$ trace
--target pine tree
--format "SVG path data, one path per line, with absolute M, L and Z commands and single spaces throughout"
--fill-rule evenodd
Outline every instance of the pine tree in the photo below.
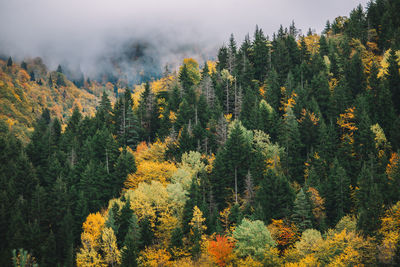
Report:
M 227 141 L 223 149 L 217 153 L 213 173 L 211 179 L 213 187 L 213 193 L 215 194 L 216 202 L 223 207 L 226 199 L 233 190 L 234 193 L 234 197 L 236 204 L 238 201 L 238 195 L 244 191 L 244 182 L 249 168 L 251 147 L 250 145 L 251 141 L 251 137 L 248 132 L 239 121 L 233 121 Z
M 359 189 L 356 195 L 358 207 L 358 215 L 357 228 L 362 231 L 363 235 L 373 236 L 378 229 L 380 225 L 380 217 L 383 211 L 382 207 L 383 203 L 383 197 L 381 188 L 384 184 L 382 174 L 376 173 L 376 165 L 373 158 L 370 158 L 369 162 L 365 162 L 359 175 L 358 180 L 358 185 Z
M 264 34 L 262 30 L 257 25 L 255 31 L 254 36 L 254 40 L 252 44 L 252 52 L 250 55 L 250 59 L 253 64 L 254 68 L 254 76 L 258 81 L 263 82 L 269 69 L 268 67 L 269 57 L 269 52 L 270 54 L 269 48 L 267 45 L 267 39 Z
M 398 116 L 399 114 L 400 116 L 400 81 L 399 66 L 397 61 L 397 57 L 395 49 L 394 48 L 390 50 L 390 52 L 388 60 L 389 65 L 388 69 L 388 73 L 386 77 L 386 79 L 387 85 L 391 93 L 392 97 L 393 104 L 396 110 Z
M 154 237 L 154 232 L 152 228 L 150 219 L 148 217 L 144 217 L 139 223 L 141 240 L 140 247 L 140 249 L 142 249 L 147 246 L 149 246 L 152 244 Z
M 298 123 L 290 105 L 287 109 L 283 119 L 280 131 L 280 143 L 285 149 L 284 167 L 290 178 L 291 179 L 301 183 L 303 182 L 303 161 L 301 151 L 303 145 L 300 139 L 300 134 L 299 130 Z
M 329 225 L 333 226 L 345 215 L 349 212 L 352 206 L 351 199 L 350 180 L 345 171 L 340 165 L 338 160 L 335 158 L 329 174 L 328 180 L 327 187 L 324 194 L 326 201 L 326 209 Z
M 183 232 L 181 227 L 176 227 L 172 232 L 171 237 L 170 246 L 171 250 L 173 248 L 181 248 L 183 245 L 182 238 L 183 240 Z
M 307 197 L 302 188 L 297 195 L 294 204 L 292 218 L 293 221 L 296 225 L 300 232 L 303 232 L 304 230 L 312 228 L 312 219 L 311 206 Z
M 131 219 L 130 222 L 129 229 L 124 239 L 124 245 L 121 252 L 121 266 L 126 267 L 133 267 L 138 266 L 137 260 L 138 252 L 140 241 L 140 230 L 137 223 L 137 219 L 135 214 L 133 214 Z
M 295 193 L 285 176 L 281 174 L 276 174 L 273 170 L 268 170 L 264 177 L 261 181 L 259 190 L 257 192 L 255 201 L 258 208 L 259 218 L 260 219 L 267 223 L 270 223 L 271 219 L 281 219 L 289 216 L 291 210 L 293 206 L 293 202 L 295 198 Z
M 114 178 L 110 183 L 112 194 L 110 194 L 114 197 L 117 197 L 119 192 L 120 192 L 127 177 L 127 175 L 136 172 L 136 166 L 135 159 L 132 153 L 128 152 L 126 148 L 122 149 L 121 153 L 116 161 L 114 169 Z
M 366 80 L 364 72 L 364 67 L 360 56 L 358 52 L 357 52 L 352 57 L 346 70 L 346 78 L 349 84 L 350 89 L 351 87 L 353 97 L 355 97 L 359 94 L 364 92 L 366 87 Z
M 280 87 L 278 75 L 275 69 L 274 68 L 268 73 L 267 88 L 266 99 L 268 103 L 269 104 L 273 107 L 276 112 L 280 111 L 279 110 L 280 105 L 282 96 L 281 93 L 281 87 Z
M 21 64 L 21 68 L 27 71 L 27 63 L 24 61 L 22 61 Z
M 59 73 L 63 73 L 63 71 L 61 65 L 58 65 L 57 70 L 55 70 Z
M 13 61 L 11 57 L 9 57 L 7 63 L 7 67 L 11 67 L 13 65 Z
M 118 225 L 117 242 L 117 243 L 120 248 L 124 244 L 125 238 L 127 235 L 130 229 L 134 223 L 135 218 L 133 218 L 133 212 L 130 205 L 130 201 L 128 198 L 125 203 L 121 209 L 117 217 L 116 224 Z M 133 228 L 132 231 L 134 231 Z

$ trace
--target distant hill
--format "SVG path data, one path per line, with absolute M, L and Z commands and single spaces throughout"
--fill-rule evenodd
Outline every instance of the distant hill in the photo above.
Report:
M 21 140 L 26 141 L 30 133 L 33 129 L 33 123 L 38 116 L 42 113 L 43 109 L 48 108 L 53 116 L 57 117 L 62 123 L 71 115 L 74 107 L 78 106 L 82 113 L 88 115 L 93 115 L 99 102 L 99 97 L 103 91 L 108 93 L 113 102 L 115 99 L 114 85 L 110 83 L 101 84 L 94 81 L 85 81 L 82 88 L 78 88 L 75 84 L 66 78 L 61 69 L 58 70 L 62 72 L 48 70 L 39 57 L 25 62 L 12 62 L 12 58 L 6 61 L 0 59 L 0 124 L 2 128 L 7 127 L 17 135 Z

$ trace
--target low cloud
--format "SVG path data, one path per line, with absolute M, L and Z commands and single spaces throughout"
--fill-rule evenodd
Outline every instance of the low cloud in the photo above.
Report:
M 55 69 L 58 64 L 62 63 L 76 69 L 80 69 L 88 76 L 94 76 L 113 67 L 109 65 L 116 59 L 127 74 L 143 71 L 159 73 L 164 65 L 176 66 L 184 57 L 192 56 L 200 61 L 215 57 L 216 50 L 233 32 L 239 41 L 248 33 L 252 34 L 257 23 L 267 35 L 272 35 L 281 25 L 287 26 L 294 20 L 297 27 L 306 32 L 310 27 L 320 33 L 327 19 L 332 19 L 340 15 L 348 15 L 350 11 L 360 3 L 364 6 L 368 0 L 358 1 L 348 0 L 330 1 L 312 0 L 284 1 L 252 0 L 171 0 L 165 1 L 147 0 L 143 1 L 129 0 L 2 0 L 0 4 L 0 54 L 12 56 L 17 59 L 40 56 L 51 69 Z

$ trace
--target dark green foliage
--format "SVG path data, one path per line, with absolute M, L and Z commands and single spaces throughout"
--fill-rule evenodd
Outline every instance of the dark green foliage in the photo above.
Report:
M 21 68 L 27 71 L 27 63 L 24 61 L 22 61 L 21 64 Z
M 284 166 L 290 179 L 302 183 L 303 181 L 303 170 L 302 161 L 303 163 L 301 152 L 303 145 L 300 138 L 300 134 L 298 125 L 298 121 L 293 113 L 292 108 L 288 107 L 285 115 L 281 125 L 279 140 L 282 145 L 285 149 Z
M 281 174 L 277 174 L 273 171 L 269 170 L 264 176 L 260 184 L 260 188 L 257 192 L 255 202 L 259 213 L 258 217 L 268 224 L 273 219 L 281 219 L 289 216 L 293 206 L 293 202 L 295 198 L 295 193 L 293 189 L 290 185 L 286 177 Z
M 354 54 L 349 63 L 346 70 L 346 77 L 349 87 L 351 90 L 353 97 L 355 97 L 359 94 L 364 92 L 366 87 L 366 79 L 365 77 L 363 64 L 361 60 L 361 58 L 358 52 Z
M 269 72 L 267 83 L 267 90 L 266 99 L 268 103 L 269 104 L 278 112 L 279 110 L 281 99 L 282 98 L 280 85 L 279 84 L 278 75 L 274 68 Z
M 11 57 L 9 57 L 7 61 L 7 67 L 11 67 L 13 65 L 13 61 Z
M 298 192 L 294 202 L 293 211 L 291 218 L 301 233 L 305 230 L 312 228 L 312 219 L 311 206 L 309 200 L 307 196 L 304 192 L 303 189 L 300 189 L 299 194 Z
M 144 249 L 143 248 L 152 244 L 154 236 L 154 232 L 151 226 L 151 223 L 149 218 L 145 217 L 139 223 L 141 240 L 140 249 Z
M 361 5 L 361 4 L 354 9 L 350 12 L 350 15 L 349 19 L 346 23 L 345 32 L 349 37 L 359 39 L 364 44 L 367 40 L 367 31 L 368 25 L 367 21 L 366 16 Z
M 324 190 L 323 191 L 326 202 L 325 202 L 328 224 L 333 227 L 339 220 L 351 210 L 352 205 L 351 201 L 350 180 L 345 171 L 340 165 L 338 160 L 335 158 L 328 177 L 328 181 Z
M 134 215 L 131 209 L 129 199 L 127 199 L 125 203 L 119 212 L 115 223 L 118 227 L 118 231 L 116 235 L 117 239 L 117 244 L 118 244 L 120 248 L 124 242 L 125 238 L 127 235 L 132 226 L 132 224 L 135 224 L 136 218 L 133 218 Z M 132 231 L 137 231 L 134 229 L 132 229 Z
M 58 65 L 57 70 L 55 70 L 59 73 L 63 73 L 63 71 L 61 65 Z
M 132 153 L 129 152 L 124 148 L 116 161 L 114 169 L 114 174 L 115 172 L 114 178 L 111 182 L 110 186 L 112 187 L 112 196 L 117 197 L 120 190 L 123 186 L 128 174 L 134 173 L 136 170 L 136 166 L 135 159 Z
M 137 219 L 135 214 L 132 214 L 132 217 L 130 218 L 128 231 L 124 238 L 123 247 L 121 253 L 121 266 L 128 267 L 134 267 L 138 265 L 137 261 L 137 257 L 139 252 L 140 238 L 141 238 L 140 234 L 140 230 L 137 223 Z
M 390 54 L 388 61 L 389 64 L 388 71 L 386 78 L 387 85 L 391 93 L 392 97 L 393 104 L 396 110 L 398 116 L 400 113 L 400 81 L 399 66 L 397 62 L 397 57 L 394 49 L 391 49 Z
M 170 248 L 181 248 L 183 245 L 182 238 L 183 240 L 183 234 L 182 229 L 181 227 L 177 227 L 172 231 L 171 238 Z
M 247 130 L 243 127 L 239 121 L 235 121 L 233 124 L 226 143 L 224 147 L 217 153 L 211 181 L 215 198 L 221 210 L 225 205 L 225 201 L 232 197 L 237 203 L 237 195 L 242 193 L 244 190 L 244 184 L 245 178 L 249 169 L 250 157 L 250 142 Z
M 363 235 L 374 235 L 377 230 L 380 226 L 380 216 L 382 215 L 383 211 L 382 207 L 384 199 L 382 188 L 384 185 L 384 174 L 376 173 L 376 163 L 372 157 L 368 162 L 365 162 L 361 170 L 360 174 L 358 178 L 358 183 L 359 189 L 357 193 L 358 215 L 357 228 L 362 231 Z

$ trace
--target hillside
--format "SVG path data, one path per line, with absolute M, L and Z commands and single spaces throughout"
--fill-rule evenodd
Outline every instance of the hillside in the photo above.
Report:
M 110 81 L 86 82 L 80 89 L 65 78 L 61 69 L 36 75 L 32 82 L 28 73 L 35 65 L 27 61 L 27 72 L 22 66 L 1 62 L 1 112 L 4 123 L 0 135 L 0 241 L 0 265 L 7 266 L 21 262 L 43 266 L 383 266 L 398 266 L 400 261 L 400 55 L 398 1 L 376 0 L 365 9 L 358 5 L 348 16 L 337 17 L 320 35 L 310 31 L 305 35 L 300 34 L 294 23 L 269 37 L 257 25 L 253 37 L 247 36 L 239 45 L 233 35 L 218 51 L 216 61 L 198 62 L 192 58 L 184 59 L 177 72 L 165 71 L 162 78 L 130 88 L 119 88 Z M 23 145 L 20 140 L 24 133 L 30 137 Z
M 69 81 L 62 72 L 52 71 L 48 70 L 39 57 L 25 62 L 0 61 L 0 123 L 9 129 L 19 137 L 22 141 L 27 142 L 33 130 L 34 122 L 42 113 L 45 108 L 49 109 L 50 113 L 54 118 L 58 118 L 63 125 L 72 114 L 73 109 L 76 105 L 84 115 L 93 116 L 99 101 L 101 93 L 106 92 L 115 100 L 114 85 L 102 85 L 96 82 L 86 83 L 84 88 L 78 88 L 73 82 Z

